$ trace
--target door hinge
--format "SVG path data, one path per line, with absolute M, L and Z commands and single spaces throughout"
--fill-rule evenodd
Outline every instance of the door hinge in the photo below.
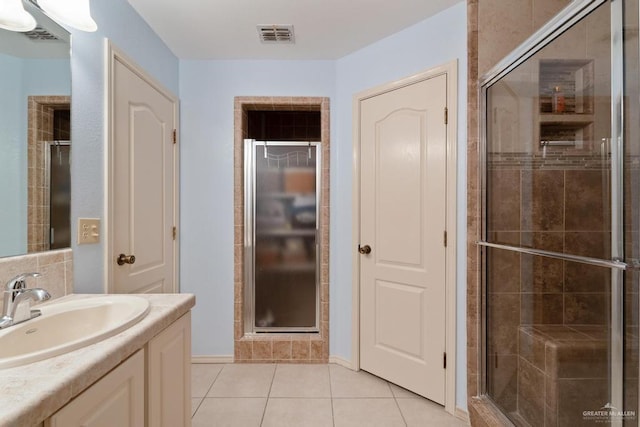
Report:
M 177 142 L 177 132 L 175 128 L 173 131 L 172 137 L 173 141 L 173 144 L 176 144 Z
M 444 246 L 447 247 L 448 240 L 447 231 L 444 231 L 444 237 L 443 242 L 444 240 Z
M 444 109 L 444 121 L 445 125 L 448 124 L 448 109 L 446 106 Z
M 444 353 L 443 354 L 443 368 L 446 369 L 447 367 L 447 356 L 446 352 Z
M 175 225 L 172 230 L 172 234 L 173 240 L 176 240 L 177 234 L 177 228 Z

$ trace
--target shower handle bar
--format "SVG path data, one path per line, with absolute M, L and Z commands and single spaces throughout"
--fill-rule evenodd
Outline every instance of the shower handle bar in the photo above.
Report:
M 534 255 L 563 260 L 608 268 L 612 268 L 626 270 L 640 269 L 640 262 L 633 262 L 631 265 L 621 260 L 607 260 L 596 258 L 573 255 L 549 251 L 515 246 L 491 243 L 484 241 L 477 241 L 478 246 L 500 249 L 532 255 Z

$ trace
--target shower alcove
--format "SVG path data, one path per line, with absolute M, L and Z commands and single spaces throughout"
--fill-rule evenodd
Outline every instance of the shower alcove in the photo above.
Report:
M 482 213 L 483 229 L 479 244 L 482 256 L 482 306 L 481 397 L 516 426 L 638 425 L 638 275 L 640 200 L 638 189 L 640 149 L 638 121 L 638 1 L 575 1 L 481 79 L 483 112 L 481 138 Z
M 329 187 L 329 98 L 307 97 L 235 97 L 234 173 L 235 281 L 234 361 L 241 362 L 327 363 L 328 359 Z

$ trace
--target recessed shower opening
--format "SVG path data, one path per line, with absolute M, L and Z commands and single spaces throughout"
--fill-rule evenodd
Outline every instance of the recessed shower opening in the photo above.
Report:
M 236 277 L 235 300 L 235 360 L 241 362 L 307 361 L 316 363 L 328 361 L 329 192 L 329 111 L 327 98 L 253 97 L 237 97 L 236 104 L 235 170 Z

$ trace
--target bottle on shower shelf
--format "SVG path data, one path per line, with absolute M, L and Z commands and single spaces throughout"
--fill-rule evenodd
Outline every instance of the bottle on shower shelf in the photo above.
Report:
M 560 86 L 555 86 L 552 97 L 552 113 L 565 113 L 565 97 L 563 92 Z

